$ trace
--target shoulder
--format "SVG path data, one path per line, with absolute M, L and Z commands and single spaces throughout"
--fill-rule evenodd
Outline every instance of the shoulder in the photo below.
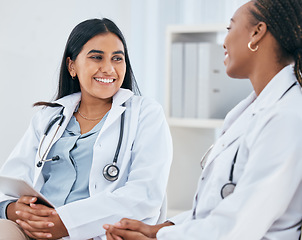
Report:
M 73 106 L 79 102 L 81 98 L 81 92 L 76 92 L 78 93 L 74 93 L 61 98 L 55 101 L 55 103 L 57 103 L 65 107 L 67 107 L 71 105 Z
M 258 138 L 260 136 L 269 136 L 269 138 L 277 138 L 274 140 L 291 139 L 293 140 L 302 135 L 302 95 L 300 89 L 293 89 L 285 95 L 277 102 L 269 107 L 261 110 L 254 115 L 247 129 L 247 135 L 254 138 Z

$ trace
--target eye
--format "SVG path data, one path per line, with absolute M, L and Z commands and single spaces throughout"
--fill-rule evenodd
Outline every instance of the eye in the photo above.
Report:
M 115 61 L 119 62 L 123 61 L 124 58 L 120 56 L 114 56 L 112 59 Z
M 90 56 L 89 58 L 97 60 L 101 60 L 103 57 L 100 55 L 92 55 L 94 56 Z

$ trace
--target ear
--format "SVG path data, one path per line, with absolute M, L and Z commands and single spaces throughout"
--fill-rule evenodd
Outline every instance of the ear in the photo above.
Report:
M 264 22 L 260 22 L 255 26 L 251 28 L 253 29 L 250 41 L 252 46 L 257 46 L 262 39 L 263 39 L 267 32 L 267 24 Z
M 70 59 L 70 58 L 69 56 L 66 60 L 66 64 L 68 68 L 68 70 L 71 76 L 74 77 L 76 76 L 75 66 L 74 65 L 74 61 Z

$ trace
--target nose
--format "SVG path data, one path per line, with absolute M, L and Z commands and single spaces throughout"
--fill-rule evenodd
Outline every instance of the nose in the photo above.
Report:
M 109 75 L 115 72 L 114 66 L 112 65 L 111 61 L 107 61 L 109 60 L 105 61 L 101 64 L 100 68 L 101 72 L 102 72 Z

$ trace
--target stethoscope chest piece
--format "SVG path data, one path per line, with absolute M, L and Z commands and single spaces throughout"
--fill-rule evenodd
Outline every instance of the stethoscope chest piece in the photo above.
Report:
M 234 168 L 236 161 L 239 148 L 238 148 L 235 154 L 231 168 L 230 174 L 229 177 L 229 182 L 223 185 L 221 189 L 221 196 L 223 200 L 225 198 L 234 192 L 236 185 L 237 184 L 233 183 L 233 178 Z
M 119 168 L 114 164 L 109 164 L 105 166 L 103 170 L 103 175 L 105 179 L 109 181 L 113 181 L 117 180 L 119 173 Z
M 227 183 L 224 185 L 223 186 L 221 189 L 221 196 L 223 199 L 227 197 L 228 196 L 233 193 L 236 186 L 237 185 L 232 182 L 228 182 L 230 183 Z

